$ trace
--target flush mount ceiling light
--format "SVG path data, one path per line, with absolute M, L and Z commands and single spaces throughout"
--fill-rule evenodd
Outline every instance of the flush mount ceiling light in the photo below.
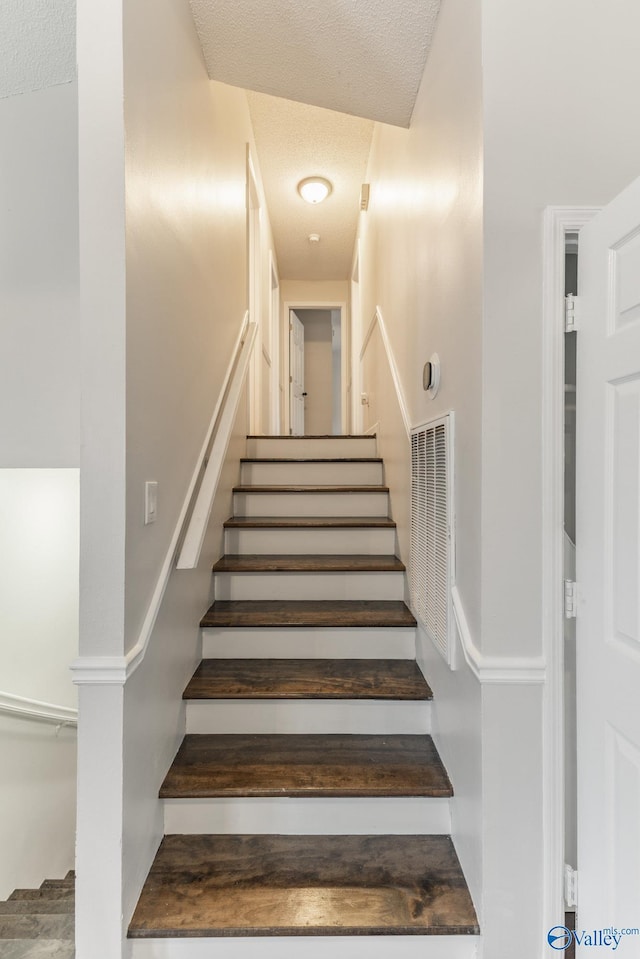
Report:
M 332 191 L 332 185 L 330 181 L 325 178 L 318 176 L 314 176 L 303 179 L 299 182 L 297 188 L 299 193 L 304 200 L 312 204 L 316 204 L 321 202 L 327 198 Z

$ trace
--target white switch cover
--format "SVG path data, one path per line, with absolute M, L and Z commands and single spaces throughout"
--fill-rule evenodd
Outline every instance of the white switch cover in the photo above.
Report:
M 157 517 L 157 497 L 158 485 L 157 481 L 147 481 L 145 484 L 145 525 L 147 525 L 155 522 Z

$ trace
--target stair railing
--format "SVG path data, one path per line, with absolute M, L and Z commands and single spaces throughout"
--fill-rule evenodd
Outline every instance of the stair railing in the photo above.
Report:
M 27 698 L 4 692 L 0 692 L 0 713 L 7 714 L 25 719 L 49 723 L 59 728 L 66 727 L 76 727 L 78 722 L 78 714 L 77 709 Z
M 212 419 L 208 439 L 202 461 L 205 468 L 178 557 L 177 568 L 182 569 L 196 568 L 198 562 L 214 500 L 231 436 L 257 333 L 257 323 L 244 322 L 239 341 L 234 352 L 234 361 L 230 367 Z
M 256 337 L 257 325 L 250 321 L 246 312 L 234 346 L 228 367 L 190 483 L 135 645 L 123 657 L 81 657 L 73 663 L 74 682 L 79 685 L 97 683 L 124 684 L 144 659 L 172 570 L 176 568 L 187 569 L 196 567 L 224 461 Z

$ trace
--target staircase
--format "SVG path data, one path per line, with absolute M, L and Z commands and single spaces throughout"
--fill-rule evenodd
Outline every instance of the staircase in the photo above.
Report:
M 63 880 L 45 880 L 38 889 L 15 889 L 6 901 L 0 901 L 0 956 L 7 959 L 74 959 L 74 926 L 75 884 L 74 873 L 70 872 Z
M 431 692 L 415 661 L 415 620 L 405 604 L 405 568 L 395 555 L 395 532 L 374 437 L 250 437 L 234 499 L 234 515 L 225 525 L 225 555 L 214 567 L 216 601 L 203 617 L 203 660 L 185 690 L 187 733 L 161 788 L 166 831 L 129 927 L 134 959 L 193 957 L 297 956 L 382 957 L 390 954 L 431 959 L 463 959 L 476 955 L 478 927 L 474 909 L 449 835 L 451 784 L 429 733 Z

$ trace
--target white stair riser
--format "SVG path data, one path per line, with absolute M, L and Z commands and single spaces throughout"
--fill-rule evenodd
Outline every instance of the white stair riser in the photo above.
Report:
M 391 956 L 395 959 L 475 959 L 479 954 L 480 936 L 398 936 L 359 936 L 347 937 L 331 935 L 327 937 L 254 937 L 244 938 L 220 937 L 216 938 L 136 939 L 130 941 L 131 959 L 302 959 L 325 959 L 329 956 L 333 959 L 387 959 Z
M 250 517 L 269 516 L 289 517 L 302 516 L 325 516 L 358 517 L 368 516 L 387 517 L 389 509 L 388 496 L 387 492 L 327 493 L 234 493 L 234 515 Z
M 415 659 L 415 629 L 378 628 L 366 629 L 300 627 L 278 628 L 203 628 L 203 658 L 266 658 L 411 659 Z
M 363 835 L 436 835 L 449 834 L 451 829 L 449 799 L 384 797 L 380 798 L 294 798 L 278 797 L 272 798 L 184 799 L 164 800 L 164 822 L 166 834 L 235 834 L 344 835 L 356 834 Z
M 338 600 L 402 600 L 404 596 L 404 576 L 402 572 L 310 572 L 215 573 L 215 599 L 230 601 L 253 600 L 259 601 L 274 600 Z
M 308 700 L 190 700 L 186 707 L 186 732 L 197 734 L 318 734 L 327 733 L 393 735 L 429 734 L 431 730 L 431 703 L 427 701 Z
M 247 442 L 247 457 L 258 458 L 342 458 L 377 457 L 376 437 L 339 438 L 312 438 L 304 437 L 296 438 L 260 437 L 249 438 Z
M 382 463 L 376 462 L 349 462 L 345 463 L 289 462 L 271 463 L 265 462 L 242 463 L 241 468 L 241 485 L 381 485 L 383 481 Z
M 378 528 L 351 528 L 251 528 L 247 529 L 229 528 L 225 530 L 225 554 L 261 554 L 294 554 L 298 555 L 311 554 L 333 555 L 340 554 L 393 555 L 396 549 L 396 532 L 394 527 Z

